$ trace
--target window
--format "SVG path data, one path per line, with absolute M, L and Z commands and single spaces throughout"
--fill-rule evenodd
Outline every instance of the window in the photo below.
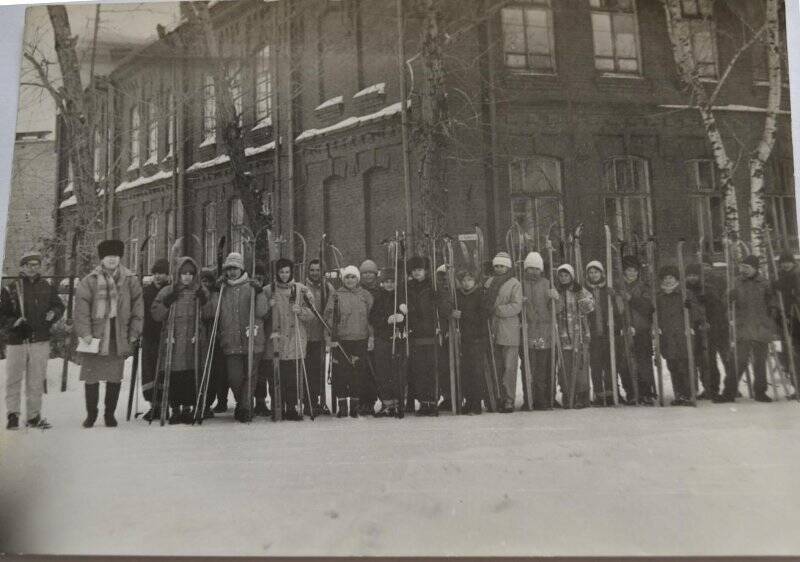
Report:
M 505 65 L 510 69 L 545 73 L 555 73 L 554 41 L 552 11 L 550 7 L 550 0 L 530 0 L 524 4 L 503 8 L 501 14 Z
M 754 78 L 757 84 L 767 84 L 769 80 L 768 63 L 768 53 L 767 46 L 765 41 L 766 37 L 762 35 L 761 40 L 756 41 L 752 46 Z M 779 3 L 779 16 L 778 20 L 779 24 L 779 50 L 781 58 L 781 66 L 782 74 L 781 79 L 784 86 L 788 86 L 789 78 L 789 68 L 786 26 L 785 3 Z M 760 20 L 754 21 L 764 21 L 764 10 L 761 6 L 759 16 Z
M 691 44 L 692 52 L 698 73 L 701 78 L 713 79 L 717 78 L 717 67 L 716 30 L 713 18 L 713 0 L 681 0 L 681 7 L 683 19 L 683 24 L 688 27 L 688 34 Z
M 134 216 L 129 219 L 128 226 L 129 239 L 128 240 L 128 251 L 126 252 L 128 257 L 128 266 L 132 271 L 137 272 L 139 267 L 138 258 L 139 251 L 138 226 L 138 218 Z
M 151 100 L 147 101 L 145 106 L 147 111 L 147 142 L 146 151 L 147 161 L 155 163 L 157 161 L 158 151 L 158 123 L 157 108 L 153 102 Z
M 260 125 L 270 118 L 272 113 L 272 77 L 270 59 L 271 53 L 269 44 L 260 50 L 256 58 L 256 67 L 254 73 L 255 105 L 255 120 L 256 125 Z
M 768 170 L 766 175 L 765 196 L 765 219 L 768 227 L 772 229 L 773 239 L 777 247 L 797 249 L 798 245 L 797 220 L 795 210 L 795 200 L 793 168 L 791 158 L 773 158 L 771 164 L 767 164 Z
M 155 213 L 150 213 L 147 218 L 147 244 L 146 267 L 147 272 L 150 272 L 154 264 L 157 257 L 158 225 L 158 215 Z
M 241 122 L 243 103 L 243 97 L 240 78 L 241 70 L 237 69 L 229 71 L 227 78 L 227 82 L 229 85 L 230 92 L 234 107 L 235 117 L 237 124 Z
M 204 249 L 203 253 L 204 257 L 205 267 L 211 267 L 215 266 L 217 237 L 216 224 L 216 203 L 212 202 L 206 204 L 203 210 L 203 229 L 204 233 L 203 244 Z
M 139 167 L 139 149 L 140 143 L 139 139 L 140 125 L 140 118 L 139 107 L 137 103 L 130 109 L 129 122 L 129 145 L 130 167 Z
M 214 134 L 216 130 L 216 97 L 213 76 L 205 73 L 203 81 L 203 88 L 202 95 L 203 101 L 202 110 L 202 129 L 204 141 Z
M 242 235 L 242 230 L 240 227 L 244 225 L 244 208 L 241 199 L 236 198 L 231 201 L 230 208 L 230 229 L 231 251 L 238 252 L 244 255 L 244 239 Z
M 709 159 L 695 159 L 687 162 L 687 185 L 692 203 L 693 215 L 690 220 L 693 226 L 693 232 L 697 240 L 703 239 L 703 251 L 719 252 L 723 251 L 722 242 L 724 231 L 724 199 L 717 180 L 716 167 L 714 161 Z
M 546 247 L 546 241 L 549 235 L 560 237 L 562 233 L 563 223 L 562 190 L 562 174 L 560 161 L 554 158 L 535 156 L 530 158 L 514 160 L 509 166 L 512 220 L 521 226 L 530 247 L 542 250 Z
M 102 123 L 95 128 L 94 137 L 94 148 L 93 152 L 94 166 L 94 175 L 95 181 L 99 181 L 104 174 L 104 168 L 102 158 L 102 149 L 104 142 L 102 132 L 104 124 Z
M 168 209 L 165 214 L 166 232 L 166 255 L 169 255 L 171 248 L 175 241 L 176 224 L 175 223 L 175 213 L 173 209 Z
M 173 151 L 174 133 L 175 122 L 174 124 L 175 111 L 175 100 L 173 92 L 169 91 L 166 96 L 166 106 L 165 110 L 166 124 L 166 151 L 168 155 L 172 155 Z
M 616 238 L 631 243 L 645 243 L 651 233 L 650 186 L 648 165 L 644 159 L 630 156 L 608 158 L 604 165 L 604 177 L 606 193 L 604 208 L 606 221 Z
M 595 65 L 596 69 L 608 73 L 638 74 L 640 70 L 637 19 L 634 0 L 590 0 L 592 26 L 593 30 Z

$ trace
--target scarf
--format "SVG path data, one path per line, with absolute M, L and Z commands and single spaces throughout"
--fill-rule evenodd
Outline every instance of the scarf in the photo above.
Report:
M 234 280 L 226 279 L 226 283 L 231 287 L 242 285 L 248 282 L 249 278 L 247 272 L 244 272 L 240 277 Z
M 496 275 L 491 277 L 486 288 L 487 289 L 486 296 L 486 303 L 487 311 L 490 315 L 494 314 L 494 308 L 500 291 L 503 285 L 510 279 L 514 277 L 514 273 L 513 269 L 509 269 L 509 271 L 502 275 Z
M 673 292 L 679 287 L 679 283 L 676 281 L 670 284 L 667 284 L 666 281 L 662 281 L 661 285 L 660 286 L 662 290 L 663 291 L 668 294 Z
M 110 318 L 116 318 L 117 314 L 118 296 L 117 285 L 121 278 L 121 273 L 119 267 L 111 274 L 100 265 L 93 270 L 92 274 L 97 278 L 97 290 L 94 300 L 94 311 L 93 318 L 97 319 Z
M 596 284 L 587 281 L 588 286 L 592 291 L 595 302 L 595 313 L 594 317 L 595 323 L 595 329 L 598 334 L 604 334 L 605 321 L 603 304 L 601 301 L 601 289 L 606 287 L 606 281 L 604 277 Z

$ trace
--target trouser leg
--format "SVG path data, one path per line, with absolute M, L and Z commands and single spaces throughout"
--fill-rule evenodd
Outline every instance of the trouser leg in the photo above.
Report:
M 27 352 L 24 345 L 7 345 L 6 350 L 6 412 L 20 414 L 22 384 L 25 373 L 27 362 Z
M 245 397 L 247 374 L 247 356 L 242 354 L 225 355 L 225 360 L 228 382 L 230 387 L 233 392 L 237 405 L 244 405 L 243 401 Z

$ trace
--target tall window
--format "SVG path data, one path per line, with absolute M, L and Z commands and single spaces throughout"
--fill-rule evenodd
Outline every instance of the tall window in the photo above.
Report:
M 210 74 L 205 74 L 203 80 L 202 128 L 204 139 L 214 134 L 216 130 L 216 97 L 213 76 Z
M 244 208 L 241 199 L 236 198 L 231 201 L 230 208 L 230 229 L 231 251 L 238 252 L 244 255 L 244 239 L 242 235 L 242 231 L 240 227 L 244 224 Z
M 691 42 L 692 52 L 699 75 L 704 78 L 717 78 L 717 63 L 716 30 L 713 18 L 713 0 L 681 0 L 681 7 L 684 25 L 688 27 L 688 35 Z
M 176 224 L 175 223 L 175 213 L 173 209 L 168 209 L 165 214 L 166 232 L 166 255 L 169 255 L 171 248 L 175 241 Z
M 105 172 L 102 159 L 102 150 L 104 142 L 103 135 L 102 133 L 104 124 L 102 123 L 96 127 L 94 134 L 94 175 L 95 181 L 98 181 Z
M 150 213 L 147 217 L 147 253 L 145 266 L 148 273 L 153 266 L 157 257 L 158 227 L 158 215 L 155 213 Z
M 718 184 L 714 160 L 706 159 L 696 159 L 687 162 L 687 185 L 692 202 L 694 215 L 689 222 L 694 225 L 694 234 L 698 240 L 703 239 L 704 251 L 722 252 L 722 239 L 724 232 L 724 204 L 723 195 Z
M 166 95 L 165 105 L 166 131 L 166 151 L 168 154 L 172 154 L 174 137 L 174 132 L 175 102 L 174 93 L 170 90 Z
M 129 123 L 129 146 L 130 166 L 138 166 L 139 162 L 140 150 L 139 151 L 140 143 L 139 139 L 140 129 L 140 112 L 138 104 L 137 104 L 130 108 Z
M 765 188 L 765 211 L 767 224 L 772 230 L 772 236 L 778 246 L 783 247 L 798 248 L 797 220 L 795 210 L 795 200 L 793 167 L 791 158 L 774 157 L 768 165 L 767 180 Z
M 550 5 L 550 0 L 529 0 L 516 5 L 503 8 L 501 14 L 505 65 L 511 69 L 547 73 L 555 73 L 554 38 L 552 12 Z
M 138 218 L 134 216 L 129 219 L 128 224 L 128 232 L 129 236 L 128 241 L 128 252 L 127 250 L 129 268 L 134 272 L 138 271 L 139 264 L 138 259 L 139 249 Z
M 234 107 L 236 122 L 240 122 L 242 117 L 243 101 L 243 97 L 240 78 L 241 70 L 238 66 L 232 69 L 228 72 L 227 81 L 229 85 L 230 92 Z
M 560 238 L 563 225 L 562 190 L 562 174 L 560 161 L 554 158 L 535 156 L 530 158 L 514 160 L 509 166 L 512 215 L 513 221 L 520 225 L 531 246 L 541 250 L 545 248 L 548 235 Z
M 204 255 L 204 264 L 207 268 L 215 266 L 217 237 L 216 222 L 216 202 L 208 202 L 203 209 L 203 227 L 204 235 L 203 239 Z
M 147 161 L 156 161 L 158 154 L 158 119 L 157 108 L 155 104 L 152 100 L 148 100 L 145 106 L 147 113 L 147 144 L 146 151 Z
M 604 206 L 606 223 L 611 227 L 616 238 L 631 243 L 645 243 L 651 232 L 650 186 L 648 165 L 644 159 L 630 156 L 608 158 L 604 165 L 604 178 L 606 193 Z
M 273 88 L 270 56 L 271 56 L 270 46 L 266 44 L 259 52 L 256 58 L 256 66 L 254 74 L 255 106 L 255 119 L 256 125 L 262 124 L 272 115 L 272 88 Z
M 596 69 L 609 73 L 636 74 L 640 72 L 638 29 L 635 0 L 589 0 L 593 32 L 595 65 Z

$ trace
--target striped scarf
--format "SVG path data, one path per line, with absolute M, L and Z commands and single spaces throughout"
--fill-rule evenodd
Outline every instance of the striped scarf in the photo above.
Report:
M 97 266 L 93 272 L 97 280 L 97 291 L 94 298 L 94 311 L 93 316 L 95 319 L 110 318 L 115 318 L 117 314 L 118 295 L 117 290 L 117 285 L 121 276 L 119 267 L 111 275 L 101 266 Z

